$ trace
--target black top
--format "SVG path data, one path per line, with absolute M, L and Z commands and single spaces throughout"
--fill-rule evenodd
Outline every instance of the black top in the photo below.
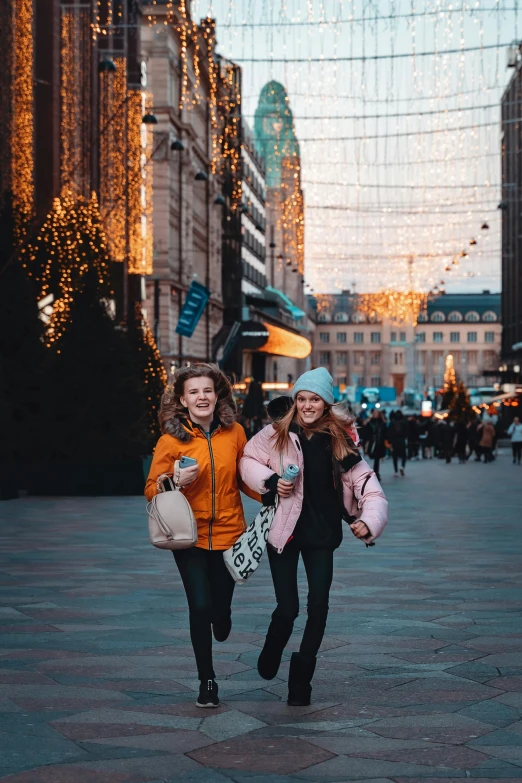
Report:
M 299 441 L 302 451 L 304 464 L 303 483 L 303 505 L 293 535 L 301 548 L 334 549 L 340 546 L 343 537 L 342 522 L 345 511 L 342 502 L 341 471 L 346 471 L 362 460 L 358 453 L 346 456 L 338 473 L 339 489 L 334 479 L 334 464 L 330 435 L 323 433 L 316 433 L 309 439 L 303 434 L 302 430 L 298 430 Z

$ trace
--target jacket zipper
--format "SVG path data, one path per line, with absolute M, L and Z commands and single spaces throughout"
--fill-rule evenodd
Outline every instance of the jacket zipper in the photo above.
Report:
M 211 483 L 212 503 L 212 507 L 211 518 L 209 524 L 209 533 L 208 538 L 209 546 L 209 550 L 212 550 L 212 527 L 215 516 L 215 468 L 214 457 L 211 442 L 211 433 L 205 433 L 208 443 L 211 466 Z

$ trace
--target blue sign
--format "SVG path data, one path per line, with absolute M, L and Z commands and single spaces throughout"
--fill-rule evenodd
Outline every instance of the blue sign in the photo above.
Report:
M 175 332 L 183 336 L 191 337 L 193 334 L 210 296 L 210 291 L 200 283 L 193 281 L 190 286 L 184 303 L 181 312 Z

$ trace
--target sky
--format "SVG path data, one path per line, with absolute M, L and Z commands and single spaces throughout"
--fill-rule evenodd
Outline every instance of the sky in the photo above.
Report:
M 375 291 L 385 287 L 426 290 L 443 285 L 447 291 L 500 291 L 501 232 L 500 225 L 500 99 L 513 71 L 507 67 L 508 48 L 520 34 L 522 19 L 521 0 L 254 0 L 191 0 L 193 19 L 211 15 L 217 20 L 218 51 L 243 66 L 243 113 L 251 126 L 261 87 L 274 78 L 287 89 L 300 145 L 305 206 L 305 279 L 315 292 L 331 293 L 340 290 Z

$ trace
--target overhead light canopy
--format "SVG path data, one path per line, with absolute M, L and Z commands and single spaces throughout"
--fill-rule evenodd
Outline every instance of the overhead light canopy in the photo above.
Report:
M 208 176 L 205 171 L 201 170 L 199 170 L 196 174 L 194 178 L 197 181 L 204 181 L 208 180 Z
M 217 205 L 224 206 L 226 205 L 226 201 L 224 197 L 222 195 L 218 195 L 215 199 L 214 203 Z
M 154 125 L 158 124 L 158 122 L 157 118 L 153 113 L 149 112 L 147 112 L 142 118 L 142 123 L 145 124 Z
M 182 151 L 186 148 L 185 147 L 184 143 L 179 139 L 175 139 L 171 144 L 170 149 L 173 151 Z

